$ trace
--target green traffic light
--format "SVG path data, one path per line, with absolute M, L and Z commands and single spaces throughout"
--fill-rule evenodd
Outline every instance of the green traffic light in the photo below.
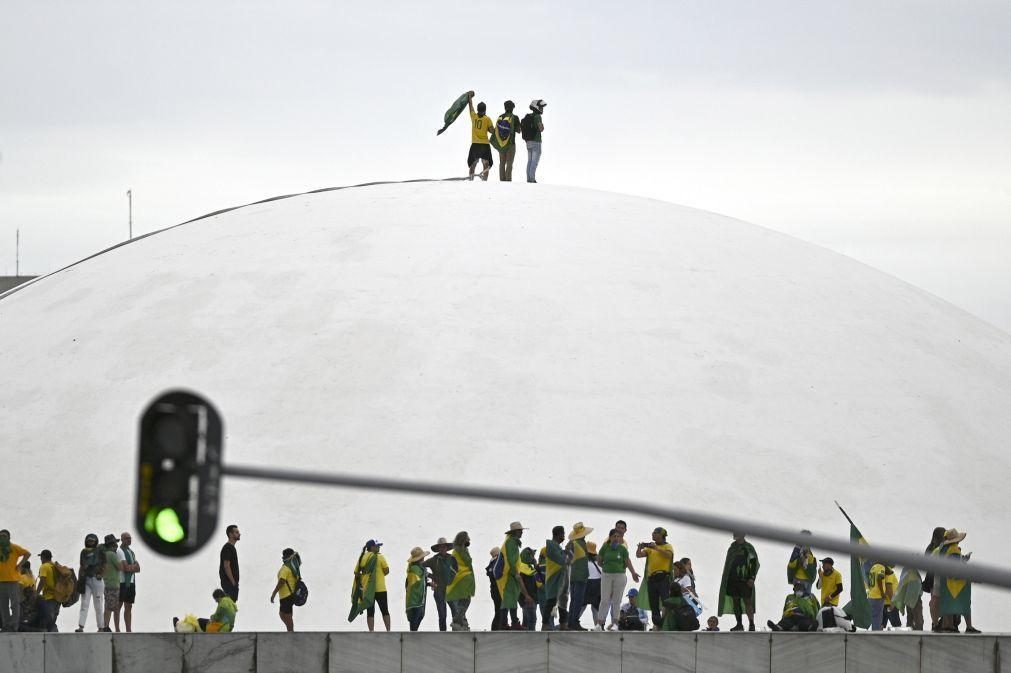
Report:
M 170 508 L 160 510 L 155 517 L 154 522 L 155 533 L 158 537 L 166 542 L 173 543 L 179 542 L 185 538 L 185 532 L 179 520 L 178 514 Z

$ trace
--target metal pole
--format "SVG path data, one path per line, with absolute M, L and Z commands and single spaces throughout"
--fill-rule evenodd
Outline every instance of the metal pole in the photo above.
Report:
M 129 230 L 129 239 L 133 240 L 132 239 L 132 189 L 128 189 L 126 193 L 128 197 L 128 208 L 129 216 L 128 214 Z
M 551 505 L 641 514 L 705 529 L 743 532 L 754 537 L 789 544 L 808 546 L 928 571 L 944 577 L 954 577 L 1011 589 L 1011 571 L 1002 568 L 926 555 L 920 551 L 909 551 L 894 547 L 858 544 L 848 540 L 819 535 L 801 535 L 798 528 L 785 528 L 764 523 L 670 507 L 651 506 L 633 501 L 563 494 L 556 494 L 487 486 L 470 487 L 447 483 L 435 483 L 349 475 L 232 465 L 222 466 L 222 474 L 227 476 L 347 487 L 352 488 L 478 499 L 542 505 Z
M 19 277 L 20 273 L 19 272 L 19 257 L 20 235 L 20 230 L 16 228 L 16 270 L 15 277 Z

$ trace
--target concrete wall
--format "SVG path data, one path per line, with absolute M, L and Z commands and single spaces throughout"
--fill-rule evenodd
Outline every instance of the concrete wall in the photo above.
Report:
M 668 633 L 348 633 L 311 633 L 164 634 L 0 634 L 0 673 L 586 673 L 775 673 L 1011 673 L 1011 636 L 924 635 L 908 633 L 864 634 Z
M 0 276 L 0 294 L 7 291 L 36 277 L 35 276 Z

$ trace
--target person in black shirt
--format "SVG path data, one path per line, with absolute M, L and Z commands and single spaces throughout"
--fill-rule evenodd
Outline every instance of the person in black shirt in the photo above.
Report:
M 235 544 L 240 540 L 240 532 L 238 526 L 233 524 L 225 528 L 228 540 L 223 546 L 220 553 L 219 576 L 221 588 L 233 601 L 238 601 L 239 587 L 239 566 Z

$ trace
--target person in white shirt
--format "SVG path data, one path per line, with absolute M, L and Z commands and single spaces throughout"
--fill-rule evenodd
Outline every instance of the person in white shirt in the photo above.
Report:
M 648 630 L 649 622 L 649 613 L 645 610 L 639 607 L 637 601 L 638 590 L 633 587 L 627 592 L 628 601 L 621 606 L 621 616 L 619 622 L 619 630 L 626 631 L 643 631 Z

